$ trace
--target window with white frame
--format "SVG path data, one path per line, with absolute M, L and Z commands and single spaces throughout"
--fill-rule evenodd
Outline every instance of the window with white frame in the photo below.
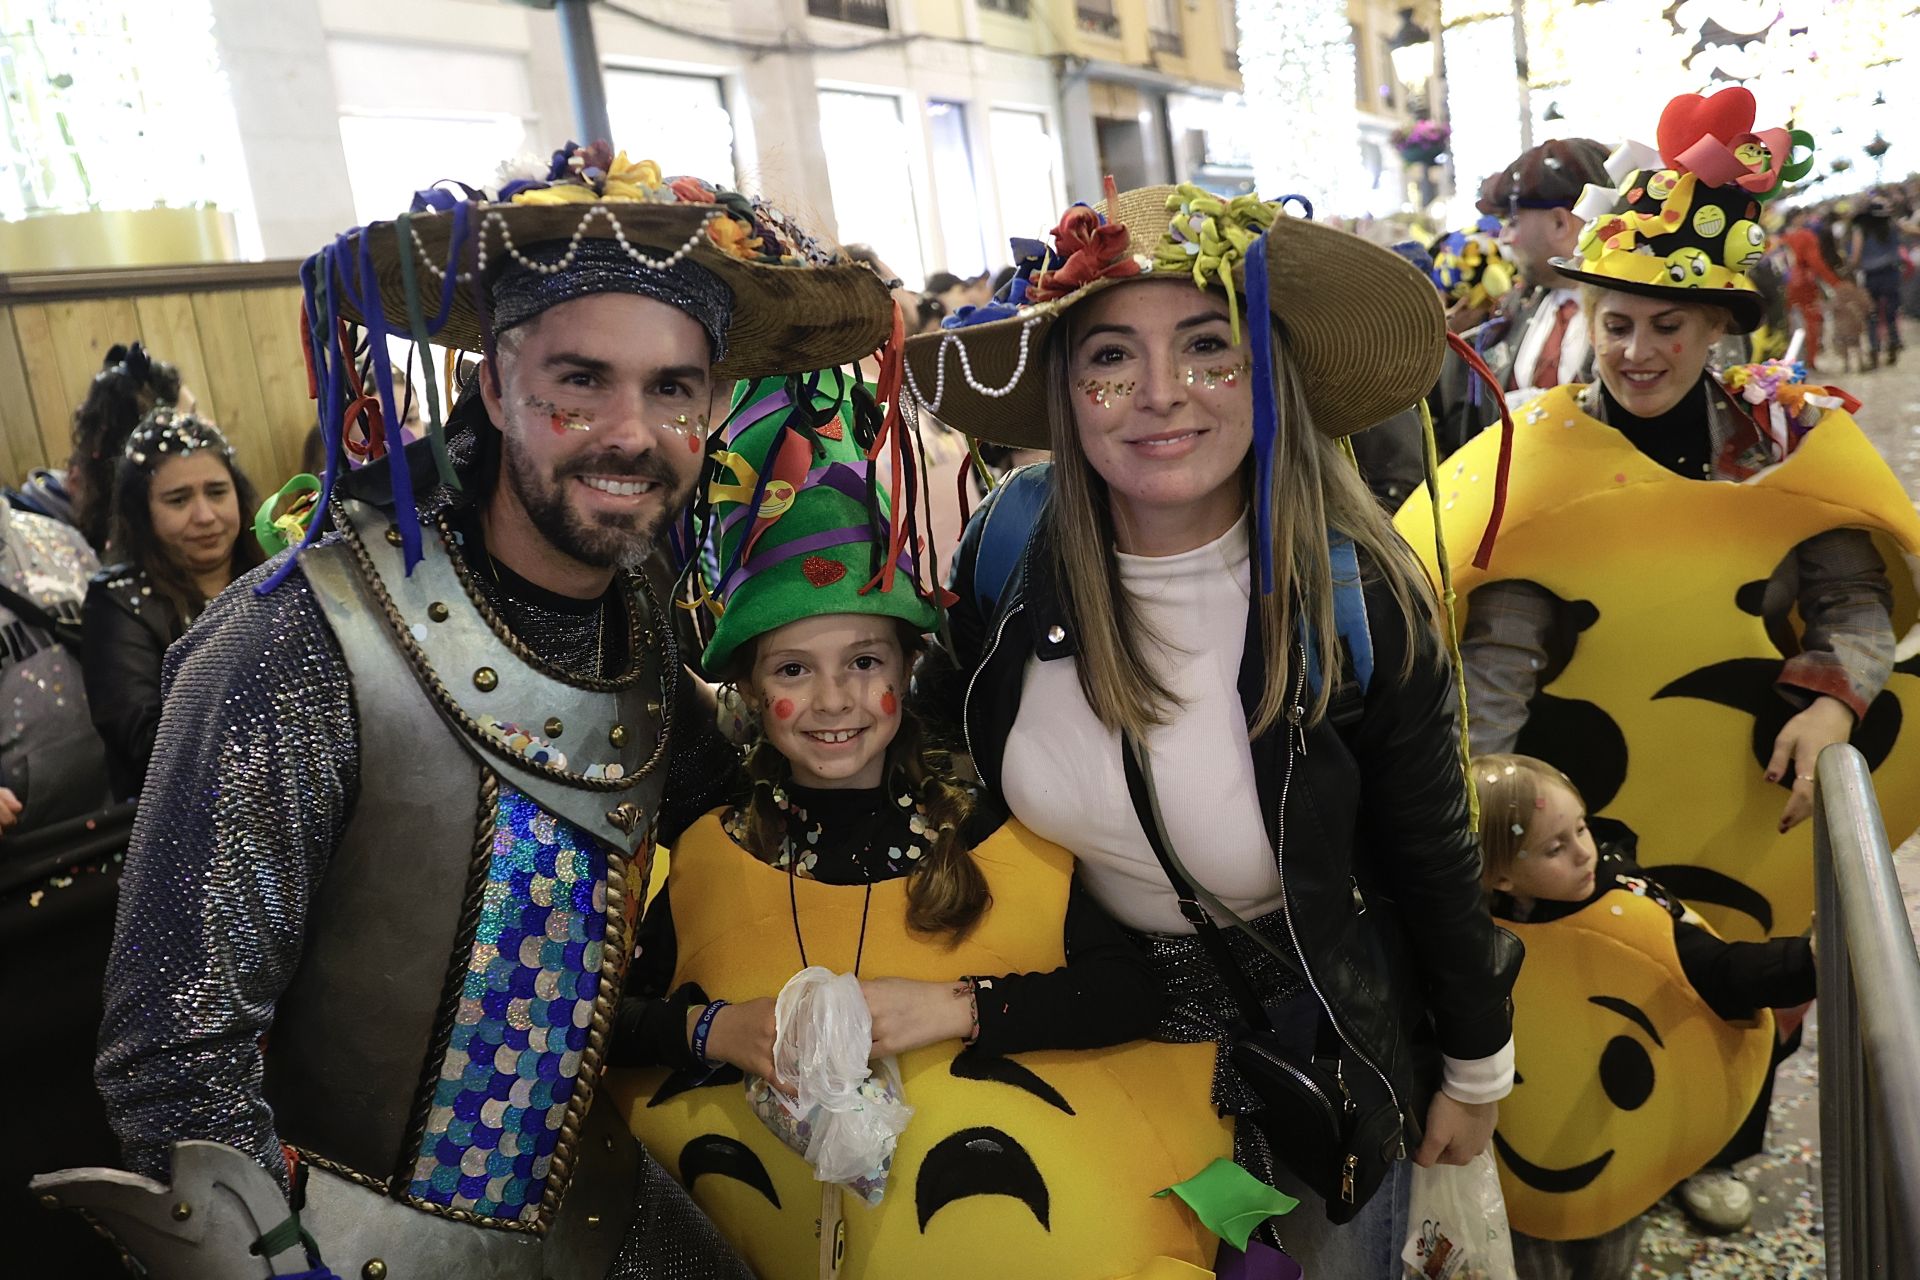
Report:
M 869 245 L 911 290 L 923 287 L 926 271 L 912 186 L 899 173 L 898 158 L 910 153 L 899 99 L 891 95 L 839 90 L 819 91 L 820 126 L 840 243 Z
M 608 66 L 603 73 L 613 142 L 633 160 L 654 159 L 667 176 L 689 174 L 737 188 L 733 126 L 719 77 Z
M 1057 144 L 1049 133 L 1047 117 L 1042 111 L 1016 108 L 993 108 L 989 117 L 992 157 L 1002 223 L 1008 237 L 1045 238 L 1059 218 L 1061 201 L 1057 172 Z
M 988 268 L 979 196 L 967 130 L 966 107 L 963 103 L 933 100 L 926 105 L 930 143 L 930 155 L 935 202 L 944 243 L 944 269 L 963 278 L 972 278 Z

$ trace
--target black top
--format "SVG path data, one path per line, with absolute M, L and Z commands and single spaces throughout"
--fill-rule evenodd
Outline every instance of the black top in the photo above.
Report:
M 1602 382 L 1607 422 L 1624 435 L 1641 453 L 1676 474 L 1689 479 L 1712 478 L 1713 450 L 1706 403 L 1711 376 L 1703 371 L 1699 384 L 1664 413 L 1652 418 L 1639 417 L 1623 407 Z
M 161 719 L 161 674 L 166 649 L 187 630 L 188 623 L 162 594 L 157 594 L 147 573 L 127 563 L 102 570 L 90 582 L 82 613 L 82 668 L 91 718 L 106 747 L 109 785 L 117 802 L 139 798 Z
M 1524 916 L 1508 894 L 1495 893 L 1492 906 L 1495 917 L 1543 924 L 1576 913 L 1616 888 L 1652 899 L 1673 917 L 1676 949 L 1685 978 L 1717 1016 L 1729 1021 L 1746 1020 L 1763 1008 L 1790 1008 L 1815 998 L 1817 977 L 1809 938 L 1779 938 L 1757 943 L 1724 941 L 1710 931 L 1685 919 L 1684 903 L 1646 875 L 1632 858 L 1633 845 L 1629 841 L 1603 849 L 1597 866 L 1594 892 L 1581 902 L 1538 900 Z
M 1138 947 L 1087 894 L 1076 879 L 1070 891 L 1064 931 L 1067 964 L 1051 972 L 1004 975 L 955 975 L 993 978 L 978 994 L 980 1032 L 969 1052 L 992 1056 L 1043 1049 L 1095 1048 L 1145 1037 L 1159 1021 L 1162 1001 L 1154 977 Z M 875 884 L 911 874 L 928 839 L 913 830 L 913 808 L 900 806 L 886 788 L 818 790 L 786 784 L 790 817 L 788 847 L 772 864 L 784 868 L 797 851 L 800 875 L 833 885 Z M 687 1037 L 686 1012 L 711 998 L 694 983 L 669 991 L 677 962 L 677 941 L 672 917 L 669 880 L 648 908 L 609 1049 L 609 1065 L 696 1068 Z M 961 831 L 969 849 L 986 840 L 1007 819 L 1004 809 L 982 799 Z M 800 940 L 788 939 L 796 973 L 801 966 Z

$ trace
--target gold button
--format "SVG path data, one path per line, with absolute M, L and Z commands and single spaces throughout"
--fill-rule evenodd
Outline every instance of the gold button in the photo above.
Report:
M 436 623 L 446 621 L 449 616 L 449 610 L 445 602 L 435 601 L 430 604 L 428 611 L 429 619 Z
M 391 545 L 398 546 L 402 545 L 402 535 L 397 525 L 387 527 L 385 538 Z
M 57 1197 L 51 1194 L 43 1194 L 40 1198 L 40 1202 L 42 1206 L 48 1209 L 57 1209 L 61 1207 L 60 1202 Z
M 609 732 L 609 742 L 616 748 L 621 748 L 626 745 L 628 738 L 628 731 L 624 725 L 616 723 L 611 728 Z
M 475 671 L 473 678 L 473 682 L 476 688 L 483 692 L 490 692 L 498 686 L 498 675 L 491 667 L 482 667 Z
M 588 1215 L 585 1220 L 585 1224 L 588 1228 L 597 1230 L 601 1224 L 601 1217 L 598 1215 Z
M 383 1260 L 376 1258 L 367 1262 L 360 1272 L 364 1280 L 385 1280 L 388 1274 L 388 1268 Z
M 658 701 L 648 701 L 646 704 L 646 710 L 650 716 L 657 717 L 661 714 L 664 705 Z
M 564 731 L 563 721 L 556 717 L 551 717 L 545 723 L 545 732 L 547 737 L 551 739 L 559 737 Z
M 186 1221 L 191 1217 L 193 1210 L 189 1202 L 183 1201 L 174 1204 L 171 1208 L 171 1217 L 176 1221 Z

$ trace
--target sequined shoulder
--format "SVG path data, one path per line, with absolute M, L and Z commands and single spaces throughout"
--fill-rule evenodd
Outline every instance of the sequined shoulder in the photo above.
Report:
M 143 603 L 152 597 L 152 582 L 146 572 L 131 563 L 123 562 L 106 567 L 93 575 L 89 584 L 89 595 L 103 594 L 128 611 L 137 614 L 142 611 Z

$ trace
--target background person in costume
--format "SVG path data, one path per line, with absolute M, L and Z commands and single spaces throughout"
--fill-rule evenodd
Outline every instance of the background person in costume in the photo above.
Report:
M 844 1264 L 850 1275 L 1061 1274 L 1035 1240 L 1020 1188 L 986 1168 L 965 1194 L 938 1190 L 955 1173 L 951 1135 L 1009 1122 L 1002 1108 L 919 1091 L 937 1078 L 1019 1073 L 1009 1055 L 1122 1044 L 1150 1033 L 1164 1004 L 1143 955 L 1081 888 L 1066 889 L 1073 862 L 958 780 L 905 701 L 910 665 L 938 616 L 906 554 L 881 578 L 896 513 L 868 463 L 880 414 L 869 389 L 834 371 L 742 385 L 715 441 L 703 540 L 719 614 L 704 666 L 738 685 L 759 730 L 736 775 L 733 798 L 675 840 L 668 879 L 650 906 L 612 1054 L 615 1065 L 667 1066 L 697 1085 L 632 1109 L 637 1134 L 665 1154 L 761 1277 L 816 1275 L 819 1195 L 792 1194 L 812 1173 L 748 1112 L 740 1073 L 774 1081 L 775 996 L 808 963 L 857 974 L 872 1018 L 873 1056 L 905 1055 L 905 1101 L 915 1109 L 881 1202 L 849 1213 Z M 1191 1265 L 1205 1262 L 1204 1238 L 1178 1206 L 1149 1196 L 1207 1160 L 1169 1178 L 1152 1155 L 1086 1182 L 1079 1192 L 1132 1222 L 1096 1247 L 1081 1240 L 1074 1275 L 1122 1276 L 1172 1249 Z M 1043 1218 L 1068 1241 L 1095 1229 L 1080 1202 L 1064 1199 L 1063 1156 L 1013 1128 L 1005 1144 L 1032 1162 Z M 777 1190 L 781 1213 L 770 1225 L 764 1202 L 722 1191 L 704 1154 L 719 1136 L 756 1150 L 757 1174 Z M 956 1257 L 953 1215 L 928 1229 L 949 1199 L 1008 1194 L 999 1226 Z M 1203 1114 L 1208 1060 L 1169 1069 L 1162 1097 L 1187 1089 L 1186 1115 Z M 1101 1114 L 1086 1093 L 1072 1099 L 1083 1127 L 1104 1122 L 1139 1131 L 1141 1118 Z M 1212 1139 L 1224 1157 L 1225 1131 L 1203 1122 L 1183 1150 Z M 1029 938 L 1017 954 L 1003 951 L 1014 935 Z M 1068 1077 L 1041 1073 L 1071 1097 Z M 1022 890 L 1051 884 L 1036 902 Z M 717 918 L 731 938 L 711 936 Z
M 1405 1230 L 1407 1155 L 1462 1163 L 1484 1148 L 1511 1071 L 1506 999 L 1520 951 L 1488 918 L 1476 879 L 1451 680 L 1429 590 L 1339 446 L 1339 438 L 1408 407 L 1433 383 L 1445 335 L 1440 300 L 1427 276 L 1397 255 L 1249 196 L 1225 202 L 1189 187 L 1142 189 L 1069 210 L 1055 229 L 1052 257 L 1013 287 L 1025 305 L 908 345 L 910 386 L 925 407 L 964 432 L 1008 445 L 1050 447 L 1052 467 L 1012 476 L 971 520 L 955 562 L 951 673 L 923 665 L 921 684 L 932 705 L 962 720 L 978 776 L 1031 828 L 1071 849 L 1095 898 L 1143 939 L 1172 1004 L 1158 1034 L 1171 1041 L 1235 1044 L 1237 976 L 1214 964 L 1152 850 L 1123 775 L 1122 732 L 1142 743 L 1169 839 L 1196 882 L 1252 926 L 1229 942 L 1286 1053 L 1337 1060 L 1357 1118 L 1342 1181 L 1288 1163 L 1307 1154 L 1299 1134 L 1262 1132 L 1252 1114 L 1267 1105 L 1222 1052 L 1214 1102 L 1234 1116 L 1241 1164 L 1305 1203 L 1277 1224 L 1279 1240 L 1310 1275 L 1397 1275 Z M 1342 658 L 1335 594 L 1364 580 L 1365 625 L 1348 638 L 1372 659 L 1365 673 Z M 1042 512 L 1029 536 L 1006 506 Z
M 1807 164 L 1792 153 L 1811 144 L 1782 130 L 1754 134 L 1751 95 L 1726 89 L 1712 99 L 1676 98 L 1661 119 L 1661 152 L 1582 205 L 1595 210 L 1579 258 L 1560 260 L 1558 270 L 1583 283 L 1599 378 L 1592 386 L 1562 389 L 1523 412 L 1508 519 L 1508 567 L 1470 586 L 1462 640 L 1475 753 L 1524 751 L 1544 757 L 1583 782 L 1589 806 L 1607 820 L 1630 810 L 1642 851 L 1696 867 L 1656 869 L 1679 893 L 1746 914 L 1762 935 L 1804 929 L 1812 879 L 1804 855 L 1776 839 L 1811 812 L 1813 764 L 1821 748 L 1847 738 L 1887 684 L 1894 658 L 1891 593 L 1881 554 L 1867 532 L 1847 524 L 1846 494 L 1808 518 L 1816 532 L 1782 548 L 1761 581 L 1742 584 L 1738 605 L 1786 659 L 1772 663 L 1735 651 L 1713 653 L 1713 664 L 1602 706 L 1542 692 L 1588 651 L 1607 653 L 1609 669 L 1587 675 L 1622 682 L 1654 669 L 1645 656 L 1679 651 L 1667 634 L 1719 635 L 1682 615 L 1715 602 L 1678 586 L 1703 565 L 1677 563 L 1669 545 L 1633 570 L 1657 563 L 1660 578 L 1640 599 L 1673 598 L 1672 611 L 1641 612 L 1632 654 L 1583 632 L 1620 623 L 1621 602 L 1589 600 L 1612 567 L 1588 524 L 1577 551 L 1515 548 L 1514 525 L 1547 501 L 1566 512 L 1582 499 L 1653 497 L 1633 485 L 1676 476 L 1689 481 L 1753 482 L 1797 452 L 1825 413 L 1846 433 L 1842 397 L 1825 388 L 1796 387 L 1784 366 L 1742 366 L 1719 378 L 1708 369 L 1709 351 L 1722 332 L 1751 330 L 1766 305 L 1743 273 L 1764 249 L 1758 205 Z M 1748 711 L 1758 760 L 1750 777 L 1789 788 L 1784 804 L 1744 826 L 1655 798 L 1654 741 L 1621 734 L 1648 714 L 1685 713 L 1687 696 Z M 1682 1202 L 1711 1225 L 1738 1226 L 1749 1210 L 1739 1183 L 1721 1172 L 1690 1181 Z M 1794 525 L 1733 523 L 1695 554 L 1730 558 L 1728 539 L 1758 543 Z M 1474 449 L 1459 455 L 1443 493 L 1449 511 L 1492 458 Z M 1704 487 L 1658 490 L 1702 511 L 1744 501 L 1741 495 Z M 1766 1115 L 1763 1098 L 1750 1131 L 1724 1153 L 1726 1163 L 1757 1150 Z M 1679 776 L 1715 776 L 1735 761 L 1702 761 L 1697 747 Z M 1418 498 L 1401 512 L 1401 527 L 1413 536 L 1432 515 Z M 1671 745 L 1711 723 L 1697 710 L 1686 730 L 1661 735 Z M 1736 808 L 1771 803 L 1715 787 Z M 1700 169 L 1665 167 L 1685 156 Z
M 138 799 L 161 719 L 161 676 L 165 651 L 231 582 L 263 559 L 256 541 L 242 534 L 242 519 L 256 504 L 252 489 L 219 428 L 201 418 L 162 408 L 151 413 L 129 439 L 115 477 L 111 545 L 129 558 L 92 578 L 83 612 L 83 663 L 89 708 L 108 752 L 108 775 L 116 800 Z
M 1817 372 L 1824 329 L 1824 292 L 1839 283 L 1839 278 L 1824 253 L 1819 234 L 1811 224 L 1807 210 L 1796 210 L 1789 214 L 1786 228 L 1781 237 L 1790 255 L 1790 268 L 1786 284 L 1788 306 L 1797 318 L 1804 335 L 1800 354 L 1808 370 Z
M 1571 917 L 1618 892 L 1649 900 L 1670 915 L 1672 940 L 1680 971 L 1675 974 L 1720 1020 L 1750 1025 L 1761 1010 L 1799 1006 L 1814 998 L 1816 979 L 1811 940 L 1785 937 L 1753 943 L 1725 942 L 1632 861 L 1630 844 L 1600 846 L 1588 826 L 1584 803 L 1567 776 L 1542 761 L 1518 754 L 1475 757 L 1470 768 L 1481 806 L 1482 879 L 1500 919 L 1542 925 Z M 1623 1224 L 1589 1239 L 1537 1238 L 1515 1227 L 1515 1264 L 1529 1280 L 1627 1280 L 1634 1273 L 1644 1223 L 1640 1213 L 1665 1194 L 1672 1182 L 1642 1151 L 1615 1149 L 1582 1189 L 1550 1190 L 1561 1163 L 1553 1154 L 1591 1139 L 1610 1107 L 1639 1113 L 1667 1071 L 1711 1070 L 1713 1063 L 1677 1063 L 1678 1043 L 1658 1068 L 1624 1025 L 1600 1056 L 1598 1076 L 1607 1102 L 1591 1098 L 1552 1125 L 1526 1126 L 1517 1103 L 1495 1141 L 1523 1221 L 1536 1196 L 1592 1197 L 1590 1222 L 1632 1214 Z M 1646 1110 L 1640 1145 L 1653 1152 L 1690 1145 L 1712 1151 L 1727 1139 L 1725 1128 L 1702 1135 L 1688 1131 L 1726 1116 L 1661 1107 Z M 1520 1007 L 1515 1012 L 1522 1029 L 1576 1026 L 1579 1010 Z M 1521 1051 L 1559 1062 L 1590 1047 L 1523 1043 Z M 1536 1090 L 1560 1087 L 1559 1073 L 1527 1067 L 1521 1072 Z M 1614 1001 L 1625 1018 L 1645 1011 L 1608 993 L 1597 1000 Z M 1588 991 L 1558 992 L 1569 1005 L 1596 1002 Z
M 831 265 L 790 225 L 746 198 L 628 161 L 603 145 L 560 150 L 543 176 L 518 176 L 499 193 L 423 191 L 412 214 L 351 232 L 308 261 L 303 274 L 336 532 L 234 584 L 169 653 L 162 722 L 124 880 L 97 1075 L 131 1167 L 151 1178 L 253 1180 L 252 1227 L 277 1270 L 319 1265 L 272 1209 L 276 1184 L 305 1190 L 300 1222 L 339 1274 L 463 1271 L 507 1277 L 740 1276 L 741 1266 L 605 1106 L 592 1106 L 667 771 L 709 772 L 709 765 L 667 749 L 668 719 L 711 719 L 680 673 L 666 618 L 635 569 L 680 514 L 699 471 L 705 415 L 724 380 L 858 358 L 884 341 L 892 307 L 865 267 Z M 341 318 L 359 320 L 377 352 L 391 327 L 488 357 L 447 438 L 429 397 L 429 438 L 346 475 L 341 448 L 351 350 Z M 113 1197 L 116 1182 L 75 1172 L 40 1186 L 58 1197 Z M 401 421 L 385 360 L 374 361 L 381 422 Z M 143 1199 L 113 1220 L 132 1231 Z

